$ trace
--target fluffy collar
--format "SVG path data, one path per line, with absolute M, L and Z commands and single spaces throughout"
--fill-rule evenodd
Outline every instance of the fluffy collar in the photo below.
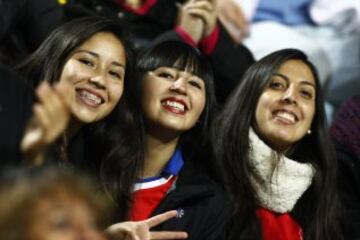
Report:
M 307 163 L 300 163 L 294 160 L 290 159 L 283 155 L 278 155 L 278 153 L 265 144 L 256 134 L 252 128 L 249 133 L 250 143 L 250 164 L 253 169 L 254 174 L 250 178 L 253 186 L 256 190 L 258 202 L 261 206 L 275 212 L 280 213 L 290 212 L 293 208 L 297 201 L 308 188 L 310 185 L 315 171 L 312 165 Z

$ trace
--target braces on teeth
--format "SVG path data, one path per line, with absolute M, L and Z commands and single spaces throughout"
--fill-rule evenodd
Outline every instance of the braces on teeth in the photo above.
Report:
M 84 91 L 80 92 L 80 94 L 81 96 L 86 98 L 92 101 L 96 104 L 100 104 L 101 103 L 101 99 L 95 95 L 87 92 L 85 91 Z

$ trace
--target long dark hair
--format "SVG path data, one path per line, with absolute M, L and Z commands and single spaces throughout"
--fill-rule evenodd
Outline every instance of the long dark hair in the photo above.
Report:
M 214 123 L 212 140 L 216 158 L 222 165 L 226 183 L 233 199 L 235 208 L 234 223 L 232 234 L 232 239 L 241 239 L 240 235 L 247 239 L 261 239 L 259 221 L 256 216 L 257 203 L 255 190 L 249 180 L 252 173 L 249 163 L 249 130 L 255 121 L 255 112 L 258 100 L 263 91 L 270 81 L 273 75 L 284 62 L 291 60 L 299 60 L 305 63 L 311 70 L 315 78 L 316 89 L 315 112 L 311 127 L 312 135 L 307 135 L 294 145 L 290 157 L 298 161 L 311 163 L 315 167 L 316 171 L 311 188 L 312 194 L 312 201 L 307 213 L 309 213 L 304 230 L 305 239 L 321 240 L 326 239 L 339 239 L 337 223 L 337 212 L 338 198 L 336 188 L 336 162 L 333 157 L 333 150 L 329 140 L 324 109 L 324 101 L 321 88 L 316 70 L 305 54 L 297 49 L 284 49 L 268 55 L 250 67 L 244 76 L 240 84 L 229 98 L 217 119 Z M 250 234 L 254 238 L 247 238 L 246 234 Z
M 124 85 L 124 91 L 122 96 L 113 111 L 106 117 L 98 122 L 90 124 L 84 127 L 82 132 L 86 132 L 87 140 L 90 147 L 86 151 L 86 157 L 88 161 L 84 163 L 78 163 L 84 167 L 89 167 L 88 165 L 92 164 L 92 170 L 97 170 L 99 162 L 106 152 L 108 148 L 118 140 L 120 136 L 124 136 L 121 141 L 125 141 L 127 145 L 136 146 L 132 141 L 138 141 L 134 138 L 127 137 L 137 133 L 134 125 L 136 122 L 136 117 L 132 111 L 133 107 L 132 100 L 129 96 L 129 89 L 133 70 L 134 54 L 130 36 L 125 27 L 113 21 L 104 18 L 94 17 L 85 17 L 76 19 L 66 23 L 53 31 L 35 52 L 27 59 L 16 68 L 24 75 L 25 75 L 32 86 L 36 87 L 40 82 L 45 80 L 54 83 L 59 81 L 65 64 L 74 50 L 97 33 L 102 32 L 111 32 L 123 45 L 125 50 L 126 62 Z M 136 132 L 127 133 L 132 130 Z
M 119 209 L 117 213 L 119 216 L 119 220 L 127 220 L 132 197 L 132 188 L 143 168 L 144 162 L 144 151 L 145 147 L 144 138 L 145 134 L 144 119 L 141 109 L 141 95 L 142 81 L 146 73 L 160 67 L 174 67 L 181 70 L 188 70 L 204 80 L 205 84 L 206 98 L 206 103 L 205 108 L 199 119 L 198 123 L 192 129 L 185 133 L 180 138 L 180 144 L 184 152 L 184 158 L 192 157 L 196 151 L 195 144 L 200 149 L 205 143 L 210 127 L 210 121 L 212 118 L 216 103 L 213 82 L 213 75 L 212 68 L 206 57 L 201 54 L 198 50 L 184 43 L 175 41 L 169 41 L 160 43 L 140 53 L 139 54 L 136 62 L 135 71 L 134 85 L 130 88 L 133 92 L 133 97 L 136 101 L 139 117 L 138 127 L 139 135 L 139 143 L 141 147 L 138 152 L 130 151 L 129 146 L 118 144 L 108 157 L 102 164 L 101 171 L 101 175 L 108 191 L 117 205 Z M 124 152 L 129 153 L 124 158 Z M 191 145 L 190 141 L 197 142 Z M 190 152 L 190 144 L 193 148 Z

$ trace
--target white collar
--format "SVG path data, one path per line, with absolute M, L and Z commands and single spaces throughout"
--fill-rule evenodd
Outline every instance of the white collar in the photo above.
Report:
M 293 208 L 297 201 L 308 188 L 310 185 L 315 171 L 312 165 L 308 163 L 300 163 L 277 153 L 263 142 L 251 128 L 249 133 L 250 145 L 250 163 L 253 168 L 254 175 L 250 179 L 253 186 L 257 194 L 259 205 L 277 213 L 281 213 L 290 212 Z M 273 166 L 279 160 L 275 168 Z

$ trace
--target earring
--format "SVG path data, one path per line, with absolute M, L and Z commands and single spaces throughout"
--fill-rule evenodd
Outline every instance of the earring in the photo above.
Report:
M 308 131 L 307 131 L 308 136 L 309 135 L 313 132 L 309 129 Z

